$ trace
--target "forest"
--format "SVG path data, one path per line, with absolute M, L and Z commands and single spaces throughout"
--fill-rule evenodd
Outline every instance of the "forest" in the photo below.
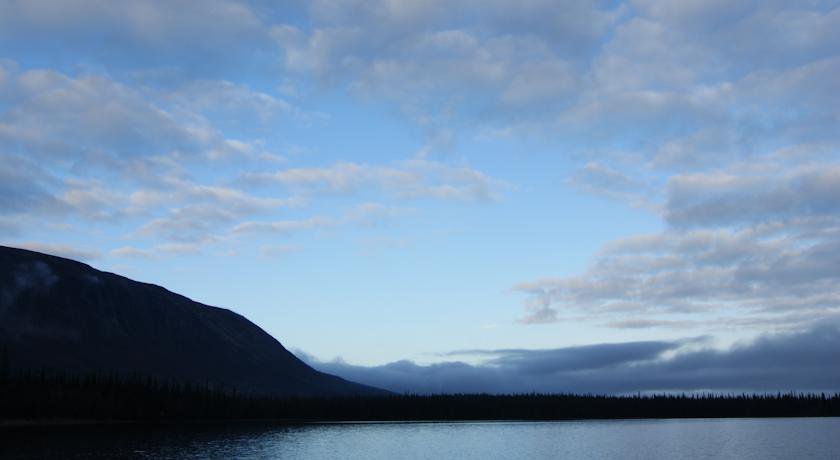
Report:
M 0 422 L 16 421 L 83 420 L 90 421 L 134 421 L 269 420 L 282 422 L 355 421 L 490 420 L 564 420 L 589 419 L 680 418 L 840 416 L 840 394 L 657 394 L 653 395 L 529 394 L 496 395 L 484 394 L 399 395 L 329 398 L 272 398 L 241 394 L 234 388 L 219 388 L 209 384 L 194 384 L 166 382 L 147 377 L 110 374 L 69 375 L 30 370 L 11 372 L 5 365 L 0 370 Z

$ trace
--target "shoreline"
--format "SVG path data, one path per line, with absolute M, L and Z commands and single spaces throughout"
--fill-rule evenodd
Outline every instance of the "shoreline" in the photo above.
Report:
M 130 426 L 218 425 L 229 424 L 233 425 L 248 424 L 285 425 L 352 425 L 375 424 L 409 424 L 484 423 L 540 423 L 563 422 L 610 421 L 690 420 L 781 419 L 799 419 L 838 418 L 838 415 L 781 415 L 777 416 L 716 416 L 695 417 L 691 416 L 671 417 L 626 417 L 531 419 L 445 419 L 379 420 L 331 420 L 293 419 L 200 419 L 134 420 L 59 419 L 26 419 L 0 420 L 0 429 L 78 427 L 101 426 L 105 427 Z

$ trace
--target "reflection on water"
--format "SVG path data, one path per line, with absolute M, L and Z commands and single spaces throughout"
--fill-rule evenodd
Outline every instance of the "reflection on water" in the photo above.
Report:
M 378 459 L 408 458 L 427 459 L 463 458 L 470 459 L 502 458 L 511 459 L 555 458 L 636 458 L 640 459 L 709 458 L 763 459 L 778 458 L 837 458 L 840 451 L 840 418 L 809 418 L 805 419 L 724 419 L 531 422 L 317 424 L 292 426 L 261 424 L 204 424 L 149 426 L 90 426 L 0 430 L 0 457 L 11 458 L 258 458 L 352 458 Z

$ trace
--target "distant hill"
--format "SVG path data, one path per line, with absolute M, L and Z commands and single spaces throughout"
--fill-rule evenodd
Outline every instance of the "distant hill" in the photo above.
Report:
M 316 371 L 291 354 L 277 340 L 244 317 L 226 309 L 204 305 L 155 285 L 138 282 L 115 274 L 100 271 L 80 262 L 26 250 L 0 246 L 0 346 L 7 348 L 11 370 L 27 369 L 76 374 L 99 372 L 146 376 L 173 382 L 206 383 L 228 388 L 235 387 L 241 393 L 270 396 L 337 396 L 382 394 L 387 392 Z

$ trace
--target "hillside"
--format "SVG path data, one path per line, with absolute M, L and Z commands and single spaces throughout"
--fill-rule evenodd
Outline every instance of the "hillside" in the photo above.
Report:
M 204 305 L 155 285 L 138 282 L 115 274 L 103 272 L 79 262 L 26 250 L 0 246 L 0 345 L 6 349 L 11 370 L 30 369 L 75 374 L 100 372 L 148 377 L 182 383 L 206 383 L 223 388 L 235 388 L 242 393 L 277 397 L 290 396 L 338 396 L 379 394 L 383 391 L 316 371 L 291 354 L 277 340 L 244 317 L 226 309 Z

